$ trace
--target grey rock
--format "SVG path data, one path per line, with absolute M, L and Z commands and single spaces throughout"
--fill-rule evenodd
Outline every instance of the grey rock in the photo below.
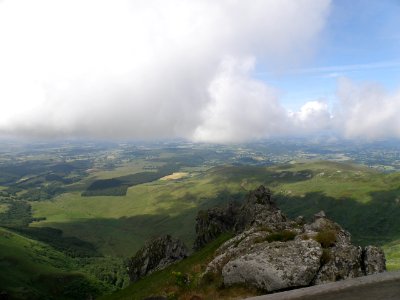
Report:
M 249 284 L 266 291 L 274 291 L 284 289 L 309 285 L 315 276 L 319 268 L 322 249 L 318 243 L 312 240 L 296 240 L 298 241 L 264 243 L 257 249 L 228 262 L 222 269 L 222 275 L 224 280 L 224 284 L 228 286 L 239 283 Z
M 351 236 L 349 232 L 343 229 L 340 225 L 325 217 L 321 218 L 315 218 L 313 223 L 304 225 L 304 232 L 310 236 L 315 236 L 317 233 L 322 232 L 330 231 L 334 232 L 336 236 L 336 240 L 335 242 L 336 246 L 345 245 L 351 244 Z
M 318 273 L 313 283 L 315 284 L 319 284 L 337 281 L 350 278 L 359 277 L 364 275 L 361 261 L 362 251 L 361 247 L 357 247 L 353 245 L 344 245 L 346 246 L 334 247 L 328 249 L 324 249 L 325 253 L 324 257 L 327 261 L 323 264 Z
M 128 265 L 128 272 L 131 282 L 134 282 L 143 277 L 155 271 L 163 269 L 173 263 L 183 259 L 188 256 L 188 251 L 183 242 L 168 235 L 151 240 L 148 242 L 136 253 L 134 257 L 129 260 Z
M 364 249 L 351 244 L 351 235 L 338 224 L 327 218 L 326 214 L 322 211 L 315 215 L 312 223 L 305 223 L 304 218 L 300 217 L 293 221 L 286 218 L 272 200 L 270 191 L 262 186 L 250 193 L 243 204 L 239 209 L 235 211 L 236 221 L 233 228 L 238 234 L 220 246 L 215 253 L 214 259 L 208 264 L 204 274 L 212 273 L 221 274 L 226 285 L 241 283 L 265 290 L 270 291 L 324 283 L 385 271 L 385 260 L 384 253 L 380 248 L 369 246 Z M 231 220 L 228 227 L 232 225 Z
M 273 224 L 279 224 L 286 221 L 286 217 L 281 212 L 271 198 L 271 191 L 262 185 L 255 190 L 249 193 L 242 205 L 236 202 L 231 202 L 225 207 L 215 207 L 198 213 L 196 220 L 196 237 L 193 248 L 198 250 L 224 232 L 234 231 L 238 233 L 242 232 L 252 226 L 260 226 L 264 224 L 270 225 Z
M 321 211 L 315 214 L 314 215 L 314 220 L 316 220 L 320 218 L 326 218 L 326 215 L 324 211 L 322 209 Z
M 196 221 L 196 237 L 193 248 L 197 250 L 201 248 L 209 242 L 213 240 L 217 237 L 224 232 L 231 231 L 233 228 L 235 223 L 239 208 L 239 204 L 235 202 L 231 202 L 225 207 L 217 207 L 209 209 L 205 211 L 200 211 L 197 216 Z
M 304 217 L 305 216 L 298 216 L 297 218 L 296 216 L 295 222 L 300 225 L 304 225 L 306 222 L 306 221 Z
M 271 191 L 267 188 L 262 185 L 255 190 L 249 193 L 244 203 L 239 210 L 236 222 L 233 229 L 237 232 L 241 232 L 251 226 L 256 225 L 268 224 L 272 223 L 283 222 L 286 220 L 285 216 L 279 211 L 271 196 Z
M 253 228 L 237 235 L 231 239 L 226 242 L 218 248 L 215 254 L 215 258 L 209 263 L 204 273 L 221 273 L 222 269 L 227 262 L 232 260 L 246 253 L 250 250 L 260 247 L 259 241 L 265 241 L 265 238 L 271 233 L 266 231 L 265 231 Z
M 384 253 L 382 249 L 374 246 L 367 246 L 363 251 L 363 264 L 365 271 L 365 275 L 370 275 L 372 274 L 384 272 L 386 269 L 386 261 Z

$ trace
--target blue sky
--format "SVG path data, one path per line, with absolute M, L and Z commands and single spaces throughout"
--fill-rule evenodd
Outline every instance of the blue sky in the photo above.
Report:
M 314 56 L 296 71 L 284 73 L 278 75 L 258 69 L 256 77 L 271 83 L 282 91 L 282 104 L 289 109 L 297 110 L 304 102 L 317 99 L 323 99 L 329 102 L 334 101 L 338 77 L 346 77 L 356 81 L 365 82 L 377 82 L 390 92 L 400 89 L 400 1 L 392 0 L 375 1 L 361 0 L 333 0 L 330 13 Z

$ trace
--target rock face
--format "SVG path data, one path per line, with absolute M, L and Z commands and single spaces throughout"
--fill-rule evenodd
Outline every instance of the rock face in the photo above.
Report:
M 359 277 L 365 275 L 362 270 L 362 261 L 361 257 L 362 251 L 361 247 L 357 247 L 352 245 L 348 245 L 341 247 L 334 247 L 329 249 L 325 249 L 327 256 L 326 261 L 318 272 L 313 284 L 319 284 L 331 282 L 349 278 Z
M 271 191 L 263 186 L 261 186 L 248 194 L 242 206 L 238 203 L 234 202 L 229 203 L 225 208 L 217 207 L 209 209 L 206 211 L 200 211 L 196 219 L 196 238 L 193 249 L 197 250 L 216 238 L 220 233 L 231 231 L 240 232 L 255 225 L 261 226 L 264 224 L 281 223 L 286 221 L 286 217 L 281 212 L 271 198 Z
M 237 235 L 223 244 L 216 252 L 214 258 L 208 265 L 204 275 L 209 273 L 220 274 L 225 285 L 242 284 L 250 285 L 268 292 L 284 289 L 318 284 L 381 272 L 385 271 L 385 258 L 382 250 L 376 247 L 369 246 L 364 249 L 351 244 L 351 235 L 336 223 L 328 219 L 323 211 L 316 214 L 312 223 L 305 223 L 304 218 L 299 217 L 294 221 L 287 219 L 272 201 L 270 191 L 262 186 L 250 193 L 243 205 L 236 210 L 229 222 L 219 228 L 235 230 Z M 232 226 L 232 219 L 236 220 Z
M 269 222 L 264 218 L 268 218 L 276 212 L 279 211 L 278 210 L 274 202 L 272 202 L 271 195 L 271 191 L 263 186 L 260 186 L 259 188 L 249 193 L 244 203 L 239 210 L 237 220 L 234 226 L 235 231 L 238 232 L 242 231 L 247 228 L 256 224 L 260 225 L 265 222 Z M 279 219 L 282 215 L 278 216 Z
M 212 208 L 205 211 L 200 211 L 196 219 L 196 239 L 193 247 L 196 251 L 201 248 L 206 244 L 214 239 L 224 232 L 231 231 L 235 224 L 237 215 L 238 215 L 239 204 L 235 202 L 230 202 L 227 206 L 223 208 L 219 207 Z
M 256 250 L 252 250 L 241 256 L 228 262 L 222 269 L 222 276 L 226 285 L 231 285 L 237 283 L 247 283 L 264 290 L 271 291 L 283 289 L 290 287 L 297 287 L 306 286 L 310 284 L 318 270 L 320 265 L 320 259 L 322 255 L 322 248 L 318 243 L 312 240 L 295 240 L 297 241 L 264 243 Z
M 386 262 L 383 250 L 380 248 L 373 246 L 366 246 L 363 252 L 363 259 L 364 267 L 366 275 L 369 275 L 382 272 L 385 271 L 386 267 L 385 262 Z
M 146 275 L 150 274 L 155 271 L 160 270 L 175 262 L 187 257 L 188 251 L 183 242 L 168 235 L 151 240 L 145 244 L 128 263 L 128 273 L 131 281 L 134 282 Z

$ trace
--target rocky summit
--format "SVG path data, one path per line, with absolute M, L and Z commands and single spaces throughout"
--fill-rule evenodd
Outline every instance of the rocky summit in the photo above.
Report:
M 188 256 L 188 251 L 183 242 L 168 235 L 162 236 L 149 241 L 136 253 L 134 257 L 129 260 L 128 265 L 128 272 L 131 282 L 134 282 L 143 277 L 154 272 L 155 271 L 163 269 L 173 263 L 183 259 Z
M 302 217 L 292 220 L 288 219 L 279 209 L 273 201 L 271 193 L 267 188 L 261 186 L 249 194 L 242 206 L 235 206 L 231 204 L 225 208 L 211 209 L 206 212 L 199 212 L 196 229 L 198 236 L 194 245 L 198 247 L 214 237 L 217 232 L 230 231 L 235 231 L 236 235 L 221 246 L 216 252 L 214 259 L 208 264 L 204 276 L 209 274 L 222 276 L 225 285 L 243 284 L 250 285 L 267 292 L 313 285 L 382 272 L 385 270 L 385 259 L 382 249 L 370 245 L 364 248 L 351 244 L 351 234 L 346 231 L 338 224 L 327 218 L 324 212 L 318 212 L 311 223 L 306 223 Z

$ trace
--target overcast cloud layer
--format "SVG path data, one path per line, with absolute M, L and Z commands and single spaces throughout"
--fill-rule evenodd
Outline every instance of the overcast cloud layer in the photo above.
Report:
M 229 1 L 197 0 L 92 1 L 4 0 L 0 4 L 0 97 L 2 112 L 0 120 L 0 133 L 42 137 L 63 136 L 85 136 L 107 138 L 141 138 L 184 137 L 197 141 L 220 142 L 234 142 L 278 135 L 315 132 L 324 129 L 336 129 L 351 137 L 367 135 L 374 138 L 383 135 L 400 136 L 399 123 L 395 116 L 400 113 L 400 95 L 389 95 L 373 86 L 358 86 L 346 80 L 339 81 L 338 104 L 333 113 L 325 102 L 311 99 L 297 112 L 286 111 L 280 103 L 278 90 L 264 82 L 254 78 L 254 70 L 261 65 L 271 71 L 279 71 L 299 66 L 312 57 L 329 14 L 330 0 Z M 363 122 L 364 117 L 371 117 L 371 122 Z M 399 104 L 393 113 L 393 102 Z M 372 108 L 379 102 L 379 111 Z

